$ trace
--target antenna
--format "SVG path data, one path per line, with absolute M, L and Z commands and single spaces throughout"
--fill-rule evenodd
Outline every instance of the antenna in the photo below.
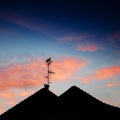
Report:
M 52 72 L 50 68 L 51 66 L 52 61 L 50 57 L 44 62 L 46 62 L 47 68 L 47 76 L 44 78 L 47 78 L 47 84 L 44 84 L 44 87 L 48 89 L 49 89 L 50 80 L 50 76 L 51 74 L 55 74 L 56 73 Z

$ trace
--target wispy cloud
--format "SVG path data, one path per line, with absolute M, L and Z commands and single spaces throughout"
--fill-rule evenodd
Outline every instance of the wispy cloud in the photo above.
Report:
M 0 114 L 4 113 L 5 111 L 3 107 L 0 107 Z
M 112 87 L 119 86 L 120 84 L 116 83 L 109 83 L 108 82 L 107 87 Z
M 108 36 L 108 39 L 113 42 L 120 41 L 120 32 L 115 32 L 117 33 L 114 33 Z
M 3 92 L 0 92 L 0 98 L 5 98 L 11 100 L 11 99 L 15 99 L 16 96 L 26 97 L 33 93 L 33 90 L 23 91 L 19 91 L 18 93 L 16 92 L 12 92 L 8 90 L 7 92 L 7 90 Z
M 26 90 L 28 91 L 23 90 L 18 92 L 14 91 L 15 92 L 8 90 L 4 90 L 6 91 L 1 91 L 0 94 L 1 103 L 0 110 L 0 114 L 4 113 L 6 110 L 17 104 L 20 100 L 21 98 L 21 100 L 24 99 L 34 93 L 34 91 L 32 90 Z
M 89 37 L 87 36 L 91 36 L 90 35 L 86 33 L 87 34 L 82 34 L 74 33 L 70 33 L 70 34 L 59 38 L 59 40 L 64 41 L 73 41 L 84 40 L 84 39 Z
M 61 58 L 53 64 L 53 70 L 57 73 L 54 75 L 54 79 L 57 80 L 66 80 L 70 78 L 71 78 L 72 75 L 83 68 L 87 66 L 86 65 L 89 63 L 84 59 L 71 57 L 65 57 Z
M 112 67 L 104 68 L 96 70 L 95 73 L 89 76 L 85 77 L 82 79 L 84 83 L 88 83 L 92 80 L 109 80 L 109 79 L 114 77 L 118 75 L 120 75 L 120 66 L 114 66 Z
M 0 13 L 0 17 L 5 20 L 13 24 L 15 24 L 26 29 L 37 32 L 43 32 L 44 33 L 45 32 L 46 33 L 48 29 L 52 28 L 50 26 L 49 24 L 49 26 L 42 23 L 40 25 L 40 20 L 39 22 L 36 20 L 23 15 L 17 13 L 17 14 L 14 12 L 2 12 L 4 13 Z
M 33 63 L 28 64 L 24 65 L 20 64 L 22 65 L 15 65 L 10 67 L 5 70 L 0 72 L 0 89 L 3 90 L 14 88 L 17 88 L 30 87 L 39 85 L 43 83 L 43 78 L 42 80 L 41 75 L 43 75 L 43 71 L 44 72 L 42 64 L 40 63 L 33 62 Z
M 101 47 L 96 44 L 92 43 L 87 43 L 83 45 L 79 44 L 77 46 L 77 50 L 84 52 L 93 52 L 97 51 L 101 49 Z
M 45 81 L 44 77 L 46 74 L 46 67 L 45 63 L 42 62 L 38 60 L 39 61 L 32 61 L 32 62 L 27 64 L 15 65 L 8 68 L 6 68 L 6 70 L 0 72 L 0 90 L 5 90 L 14 88 L 18 88 L 31 87 L 42 85 L 46 80 Z M 62 80 L 66 80 L 70 78 L 74 73 L 83 68 L 87 65 L 87 61 L 79 58 L 69 57 L 62 57 L 60 58 L 54 62 L 52 67 L 53 69 L 56 73 L 54 76 L 54 77 L 53 81 Z

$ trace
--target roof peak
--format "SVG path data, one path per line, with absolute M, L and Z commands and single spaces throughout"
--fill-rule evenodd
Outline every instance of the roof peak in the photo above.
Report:
M 78 88 L 78 89 L 80 88 L 75 85 L 74 85 L 69 88 Z
M 49 90 L 49 84 L 44 84 L 44 89 Z
M 73 89 L 78 90 L 82 90 L 80 88 L 75 85 L 72 86 L 66 91 L 71 90 L 75 90 Z

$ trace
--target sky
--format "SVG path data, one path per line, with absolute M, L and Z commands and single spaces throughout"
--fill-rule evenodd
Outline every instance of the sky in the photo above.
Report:
M 45 77 L 47 73 L 47 67 L 45 61 L 47 58 L 51 57 L 52 59 L 51 69 L 56 73 L 51 76 L 50 85 L 50 90 L 56 94 L 56 95 L 60 95 L 73 85 L 75 85 L 88 93 L 98 99 L 108 104 L 115 106 L 120 107 L 120 8 L 120 4 L 119 0 L 98 0 L 100 1 L 92 0 L 1 0 L 0 3 L 0 115 L 18 103 L 42 88 L 46 81 Z

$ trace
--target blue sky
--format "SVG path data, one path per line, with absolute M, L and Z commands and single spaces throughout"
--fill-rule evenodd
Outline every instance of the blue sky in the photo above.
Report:
M 0 91 L 1 89 L 0 96 L 1 101 L 0 104 L 0 113 L 4 112 L 10 108 L 36 91 L 43 87 L 43 85 L 46 81 L 44 77 L 46 73 L 46 66 L 44 61 L 50 56 L 53 60 L 52 68 L 56 74 L 52 76 L 50 90 L 59 95 L 73 85 L 77 86 L 104 102 L 115 106 L 120 107 L 120 99 L 119 95 L 120 89 L 120 53 L 119 55 L 120 47 L 120 14 L 119 1 L 117 0 L 112 1 L 102 0 L 97 2 L 93 0 L 89 1 L 65 0 L 58 1 L 52 0 L 46 0 L 42 1 L 34 0 L 14 1 L 16 0 L 8 1 L 0 1 Z

